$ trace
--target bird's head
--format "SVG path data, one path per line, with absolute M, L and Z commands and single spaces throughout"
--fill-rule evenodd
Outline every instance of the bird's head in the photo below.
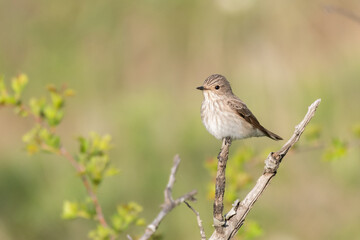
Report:
M 199 90 L 203 91 L 205 98 L 207 95 L 218 96 L 232 94 L 232 90 L 230 84 L 225 77 L 219 74 L 214 74 L 205 79 L 205 80 L 202 86 L 196 88 Z

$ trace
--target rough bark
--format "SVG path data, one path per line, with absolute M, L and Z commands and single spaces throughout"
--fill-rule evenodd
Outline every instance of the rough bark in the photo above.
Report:
M 223 201 L 225 192 L 226 178 L 226 173 L 225 175 L 227 160 L 228 160 L 229 148 L 231 146 L 231 142 L 232 142 L 231 138 L 224 138 L 223 140 L 221 149 L 219 154 L 218 155 L 218 161 L 216 178 L 215 191 L 215 197 L 214 199 L 213 210 L 214 226 L 217 231 L 222 231 L 221 225 L 223 225 L 224 221 L 223 214 L 223 210 L 224 206 Z

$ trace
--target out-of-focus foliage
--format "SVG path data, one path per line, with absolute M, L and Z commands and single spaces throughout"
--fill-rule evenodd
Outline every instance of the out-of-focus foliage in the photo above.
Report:
M 81 218 L 89 219 L 94 217 L 96 213 L 95 212 L 94 207 L 90 199 L 87 199 L 87 201 L 82 203 L 78 202 L 73 202 L 66 200 L 63 205 L 62 218 L 66 219 L 70 219 Z
M 23 141 L 26 145 L 26 149 L 29 154 L 33 154 L 38 152 L 41 150 L 48 152 L 52 152 L 55 153 L 59 151 L 60 145 L 60 137 L 55 134 L 51 132 L 47 128 L 43 128 L 40 124 L 36 124 L 31 130 L 24 135 L 22 139 Z
M 17 113 L 22 116 L 31 116 L 35 121 L 35 126 L 22 137 L 23 141 L 26 145 L 26 149 L 29 154 L 33 154 L 42 151 L 55 154 L 60 155 L 66 158 L 74 158 L 64 153 L 65 150 L 62 145 L 61 140 L 55 129 L 62 121 L 64 114 L 65 98 L 74 95 L 74 91 L 65 86 L 58 88 L 52 85 L 47 87 L 50 96 L 49 100 L 45 98 L 31 98 L 29 105 L 24 104 L 21 95 L 28 81 L 27 75 L 22 74 L 15 78 L 11 82 L 13 93 L 10 93 L 7 89 L 3 79 L 0 79 L 0 105 L 14 107 Z M 119 170 L 110 165 L 109 152 L 111 148 L 111 136 L 107 135 L 101 136 L 95 132 L 91 132 L 88 139 L 82 137 L 78 137 L 79 145 L 79 153 L 75 156 L 78 166 L 74 166 L 80 179 L 84 177 L 90 179 L 92 186 L 90 186 L 82 180 L 86 189 L 90 196 L 85 201 L 81 202 L 65 200 L 63 206 L 62 218 L 69 219 L 84 218 L 99 221 L 96 208 L 101 208 L 100 204 L 97 207 L 92 199 L 99 185 L 105 177 L 112 176 L 118 174 Z M 89 232 L 89 237 L 95 240 L 115 239 L 116 235 L 126 230 L 132 225 L 145 225 L 145 220 L 137 215 L 143 210 L 141 206 L 134 202 L 128 204 L 118 206 L 116 213 L 112 217 L 112 228 L 103 224 L 98 224 L 96 229 Z
M 140 226 L 144 226 L 146 221 L 138 216 L 143 210 L 141 206 L 134 202 L 131 202 L 125 205 L 121 205 L 117 207 L 117 213 L 113 215 L 111 220 L 114 228 L 116 231 L 121 232 L 125 231 L 133 224 Z
M 98 225 L 97 228 L 89 232 L 89 238 L 93 239 L 94 240 L 110 240 L 113 235 L 115 234 L 113 230 L 109 228 L 107 228 L 101 225 Z
M 86 173 L 89 177 L 94 185 L 99 185 L 105 176 L 112 176 L 118 174 L 119 170 L 113 167 L 109 167 L 109 159 L 108 152 L 111 147 L 111 135 L 100 136 L 96 133 L 92 132 L 88 140 L 80 136 L 78 139 L 80 147 L 79 146 L 80 151 L 77 157 L 77 161 L 85 167 Z
M 348 144 L 344 141 L 338 138 L 334 138 L 331 143 L 331 144 L 325 151 L 324 156 L 324 160 L 329 161 L 337 160 L 345 156 L 347 152 Z
M 19 76 L 12 79 L 11 82 L 11 86 L 12 92 L 9 91 L 6 86 L 3 77 L 0 78 L 0 105 L 13 105 L 17 106 L 16 111 L 20 112 L 19 107 L 21 104 L 21 100 L 20 100 L 23 90 L 27 84 L 28 83 L 28 79 L 26 75 L 22 74 L 19 75 Z

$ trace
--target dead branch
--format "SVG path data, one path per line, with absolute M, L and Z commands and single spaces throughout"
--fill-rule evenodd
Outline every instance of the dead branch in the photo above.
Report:
M 169 180 L 164 192 L 164 202 L 162 206 L 161 210 L 154 220 L 147 227 L 144 234 L 141 236 L 139 240 L 146 240 L 150 238 L 155 232 L 159 226 L 159 225 L 166 215 L 172 211 L 175 207 L 188 200 L 189 201 L 196 201 L 195 197 L 194 197 L 197 193 L 196 189 L 174 200 L 172 196 L 172 191 L 175 181 L 175 175 L 181 160 L 179 156 L 177 154 L 174 158 L 174 163 L 172 168 L 171 169 Z
M 261 195 L 271 180 L 276 174 L 278 168 L 283 158 L 287 153 L 290 148 L 298 141 L 305 128 L 310 121 L 314 115 L 317 108 L 321 101 L 322 100 L 318 99 L 310 106 L 307 113 L 302 121 L 295 127 L 295 131 L 291 138 L 290 138 L 278 152 L 271 152 L 265 161 L 265 166 L 263 175 L 261 175 L 253 189 L 246 196 L 243 201 L 236 200 L 233 205 L 233 208 L 226 214 L 225 219 L 225 224 L 218 226 L 222 231 L 215 230 L 209 240 L 228 240 L 233 238 L 243 224 L 247 215 L 251 209 L 254 204 Z
M 193 211 L 197 218 L 197 222 L 200 230 L 201 240 L 206 240 L 206 236 L 203 225 L 202 224 L 202 220 L 201 220 L 199 212 L 196 211 L 188 202 L 184 201 L 185 204 Z
M 226 168 L 227 160 L 228 160 L 229 148 L 231 145 L 232 140 L 228 137 L 223 139 L 222 146 L 219 154 L 218 155 L 218 161 L 216 178 L 215 191 L 215 195 L 213 207 L 213 214 L 214 226 L 217 232 L 218 231 L 222 231 L 222 230 L 221 226 L 224 224 L 223 211 L 224 206 L 223 202 L 225 190 L 226 178 L 225 172 Z

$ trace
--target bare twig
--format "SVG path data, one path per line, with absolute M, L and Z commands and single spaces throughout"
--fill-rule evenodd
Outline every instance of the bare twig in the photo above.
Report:
M 182 196 L 175 200 L 173 199 L 172 195 L 172 191 L 175 181 L 175 175 L 181 160 L 180 159 L 178 155 L 177 154 L 174 158 L 174 163 L 172 168 L 171 169 L 169 180 L 164 192 L 164 202 L 162 206 L 161 210 L 154 220 L 147 227 L 144 234 L 140 237 L 140 240 L 146 240 L 150 238 L 155 232 L 159 226 L 159 225 L 166 215 L 172 211 L 172 209 L 179 205 L 185 201 L 195 201 L 195 197 L 194 197 L 197 193 L 196 189 Z
M 193 211 L 197 218 L 197 222 L 200 230 L 201 240 L 206 240 L 206 236 L 203 225 L 202 224 L 202 220 L 201 220 L 199 212 L 196 211 L 188 202 L 184 201 L 185 204 Z
M 223 201 L 225 190 L 226 177 L 225 174 L 226 166 L 228 158 L 229 148 L 231 146 L 231 142 L 232 142 L 231 138 L 224 138 L 222 144 L 222 146 L 220 152 L 218 156 L 218 160 L 216 180 L 215 189 L 215 197 L 214 199 L 213 210 L 214 226 L 217 231 L 221 231 L 222 230 L 221 226 L 224 224 L 223 211 L 224 206 Z
M 226 223 L 221 227 L 224 231 L 214 231 L 209 240 L 229 239 L 233 238 L 243 224 L 247 215 L 251 209 L 254 204 L 261 195 L 265 189 L 268 185 L 270 181 L 276 174 L 278 168 L 283 158 L 287 153 L 290 148 L 298 141 L 306 126 L 314 115 L 317 108 L 321 101 L 322 100 L 318 99 L 310 106 L 307 113 L 301 123 L 295 127 L 295 131 L 292 137 L 288 141 L 278 152 L 271 152 L 265 161 L 265 166 L 263 175 L 258 179 L 256 184 L 252 190 L 246 196 L 243 201 L 236 200 L 234 204 L 232 209 L 227 213 L 225 219 Z

